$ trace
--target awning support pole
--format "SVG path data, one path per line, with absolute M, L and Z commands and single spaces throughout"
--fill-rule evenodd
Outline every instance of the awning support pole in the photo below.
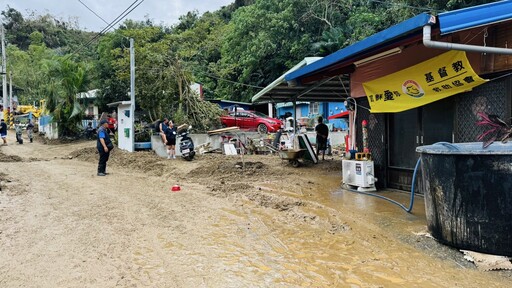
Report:
M 296 141 L 295 141 L 297 130 L 296 124 L 297 120 L 296 109 L 296 99 L 294 99 L 292 103 L 293 103 L 293 122 L 292 127 L 293 125 L 293 133 L 294 137 L 293 144 L 293 149 L 295 149 L 297 148 L 295 144 Z

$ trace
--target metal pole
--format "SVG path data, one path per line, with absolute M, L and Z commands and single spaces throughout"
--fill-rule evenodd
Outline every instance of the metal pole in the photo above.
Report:
M 131 103 L 130 108 L 131 126 L 130 128 L 131 132 L 130 137 L 131 135 L 131 149 L 130 153 L 134 151 L 134 145 L 135 131 L 134 126 L 135 120 L 135 60 L 134 39 L 130 37 L 130 94 L 131 100 L 130 98 Z
M 292 122 L 294 139 L 293 142 L 293 149 L 297 149 L 298 147 L 295 145 L 297 137 L 297 129 L 296 124 L 297 120 L 297 110 L 296 99 L 293 99 L 293 124 Z M 297 141 L 298 143 L 298 140 Z
M 7 76 L 6 78 L 7 64 L 5 48 L 5 36 L 4 29 L 3 25 L 0 24 L 1 28 L 1 39 L 2 59 L 2 69 L 1 74 L 2 72 L 3 94 L 2 93 L 3 101 L 3 114 L 4 120 L 8 121 L 7 120 L 7 108 L 8 104 L 7 93 Z
M 13 100 L 12 81 L 12 71 L 10 71 L 9 76 L 9 99 L 10 115 L 9 119 L 10 118 L 9 122 L 10 128 L 13 128 L 14 123 L 13 122 L 14 109 L 13 108 Z

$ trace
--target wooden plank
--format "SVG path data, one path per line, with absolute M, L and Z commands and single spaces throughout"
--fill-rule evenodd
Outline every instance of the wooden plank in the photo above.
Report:
M 207 131 L 207 134 L 211 135 L 216 134 L 220 134 L 225 132 L 238 131 L 240 130 L 240 128 L 236 126 L 232 127 L 228 127 L 215 130 Z

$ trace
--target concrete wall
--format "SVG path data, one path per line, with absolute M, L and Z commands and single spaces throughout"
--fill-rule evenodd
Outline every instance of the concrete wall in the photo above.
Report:
M 221 135 L 212 135 L 210 136 L 206 134 L 190 134 L 196 148 L 197 147 L 203 144 L 210 143 L 210 147 L 215 148 L 222 148 L 221 144 L 223 140 Z M 152 150 L 161 157 L 167 157 L 166 146 L 164 145 L 160 135 L 157 134 L 152 136 L 151 141 Z M 330 142 L 332 146 L 344 145 L 344 138 L 347 133 L 345 130 L 340 132 L 330 132 L 329 135 Z M 263 135 L 256 132 L 239 132 L 236 134 L 229 135 L 235 137 L 240 137 L 242 141 L 246 142 L 248 138 L 252 139 L 256 139 L 267 138 L 268 135 Z M 312 144 L 316 142 L 316 132 L 308 132 L 306 133 Z M 176 155 L 181 156 L 179 149 L 180 138 L 177 138 L 176 149 Z
M 58 126 L 56 122 L 51 122 L 51 117 L 47 116 L 43 116 L 38 119 L 38 129 L 39 133 L 44 133 L 45 137 L 48 139 L 58 139 Z
M 341 145 L 344 146 L 345 142 L 345 136 L 348 134 L 347 131 L 340 131 L 338 132 L 329 132 L 329 134 L 328 138 L 330 142 L 331 146 L 337 146 Z M 307 132 L 306 134 L 311 143 L 312 144 L 316 144 L 316 134 L 313 130 L 313 132 Z

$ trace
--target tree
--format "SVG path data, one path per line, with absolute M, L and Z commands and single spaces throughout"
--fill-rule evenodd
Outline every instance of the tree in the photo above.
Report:
M 45 61 L 44 68 L 48 82 L 40 86 L 40 90 L 42 90 L 46 96 L 46 108 L 57 123 L 59 128 L 59 136 L 75 136 L 79 129 L 78 125 L 83 117 L 83 108 L 78 97 L 78 93 L 87 91 L 88 78 L 87 77 L 88 66 L 81 63 L 77 63 L 71 60 L 70 57 L 62 57 L 56 56 L 51 59 Z

